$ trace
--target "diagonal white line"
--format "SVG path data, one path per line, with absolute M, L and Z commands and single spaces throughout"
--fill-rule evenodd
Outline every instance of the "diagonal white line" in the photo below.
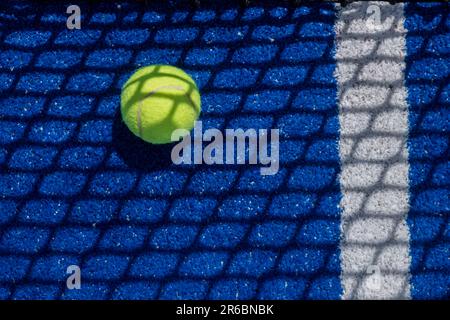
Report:
M 341 255 L 343 299 L 410 299 L 409 269 L 410 265 L 409 246 L 409 233 L 405 218 L 409 209 L 408 186 L 408 167 L 406 142 L 408 131 L 408 114 L 404 81 L 405 59 L 405 37 L 403 4 L 390 5 L 386 2 L 355 2 L 339 10 L 336 26 L 336 76 L 338 83 L 340 135 L 339 145 L 342 168 L 340 182 L 342 192 Z M 378 22 L 378 6 L 381 16 Z

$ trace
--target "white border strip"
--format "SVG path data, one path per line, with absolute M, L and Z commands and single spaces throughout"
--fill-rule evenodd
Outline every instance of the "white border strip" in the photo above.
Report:
M 408 117 L 404 79 L 406 45 L 403 10 L 403 4 L 390 5 L 386 2 L 355 2 L 344 8 L 338 7 L 338 18 L 336 24 L 336 57 L 337 63 L 336 76 L 338 83 L 340 134 L 339 146 L 342 169 L 340 180 L 342 194 L 341 255 L 343 299 L 410 299 L 409 269 L 410 265 L 409 246 L 409 233 L 405 218 L 409 210 L 407 149 Z

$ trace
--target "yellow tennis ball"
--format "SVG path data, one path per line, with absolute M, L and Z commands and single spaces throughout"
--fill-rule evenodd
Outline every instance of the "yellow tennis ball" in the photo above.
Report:
M 182 129 L 191 130 L 201 111 L 201 102 L 198 88 L 193 79 L 181 69 L 168 65 L 151 65 L 139 69 L 129 78 L 122 88 L 121 99 L 121 110 L 122 118 L 127 126 L 135 135 L 148 142 L 155 144 L 159 144 L 170 143 L 172 132 L 177 129 Z

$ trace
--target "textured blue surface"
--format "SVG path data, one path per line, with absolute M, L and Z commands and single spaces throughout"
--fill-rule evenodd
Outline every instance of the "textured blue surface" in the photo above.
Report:
M 333 29 L 335 14 L 332 4 L 295 7 L 264 2 L 243 9 L 236 1 L 224 1 L 196 9 L 184 3 L 166 2 L 146 6 L 137 2 L 101 3 L 79 2 L 82 12 L 82 30 L 66 30 L 65 4 L 6 1 L 2 5 L 9 14 L 1 16 L 0 63 L 0 298 L 5 299 L 184 299 L 337 299 L 340 295 L 339 234 L 338 137 Z M 187 71 L 198 82 L 202 95 L 204 128 L 281 128 L 280 172 L 273 176 L 261 176 L 258 166 L 174 166 L 170 160 L 170 147 L 155 147 L 141 142 L 131 134 L 119 118 L 119 95 L 122 84 L 139 66 L 162 63 L 173 64 Z M 79 264 L 82 271 L 82 290 L 69 290 L 65 288 L 66 266 Z
M 171 1 L 151 5 L 135 2 L 78 2 L 82 9 L 82 30 L 66 30 L 66 4 L 25 1 L 2 1 L 0 9 L 0 37 L 0 299 L 337 299 L 341 295 L 339 250 L 340 194 L 337 178 L 340 169 L 337 149 L 338 129 L 334 51 L 335 10 L 331 3 L 295 7 L 264 0 L 245 9 L 235 1 L 220 1 L 197 8 Z M 449 298 L 450 260 L 449 186 L 450 20 L 448 4 L 408 4 L 405 10 L 407 34 L 407 65 L 406 76 L 409 110 L 410 213 L 412 296 L 417 299 Z M 191 74 L 201 89 L 203 128 L 281 128 L 280 171 L 275 176 L 261 176 L 258 166 L 176 166 L 170 163 L 170 146 L 153 147 L 136 139 L 119 120 L 119 89 L 137 67 L 159 63 L 176 65 Z M 82 290 L 66 290 L 66 268 L 73 263 L 82 266 Z
M 450 87 L 449 83 L 450 71 L 450 51 L 449 47 L 450 33 L 449 25 L 450 17 L 449 5 L 445 3 L 438 4 L 408 4 L 406 8 L 407 48 L 407 61 L 406 82 L 409 94 L 408 98 L 410 115 L 409 150 L 410 174 L 410 201 L 411 207 L 408 218 L 411 238 L 410 243 L 412 261 L 411 270 L 412 297 L 418 299 L 441 299 L 450 297 L 450 239 L 449 235 L 450 189 L 449 153 L 450 149 L 449 131 L 450 117 Z

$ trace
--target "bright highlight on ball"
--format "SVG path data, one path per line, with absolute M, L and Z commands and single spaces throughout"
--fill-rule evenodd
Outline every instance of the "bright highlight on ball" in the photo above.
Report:
M 168 65 L 151 65 L 137 70 L 127 81 L 122 88 L 121 99 L 121 109 L 122 119 L 128 127 L 135 135 L 148 142 L 155 144 L 163 144 L 172 142 L 171 139 L 172 132 L 177 129 L 182 129 L 191 130 L 201 111 L 201 102 L 198 88 L 193 79 L 181 69 Z

